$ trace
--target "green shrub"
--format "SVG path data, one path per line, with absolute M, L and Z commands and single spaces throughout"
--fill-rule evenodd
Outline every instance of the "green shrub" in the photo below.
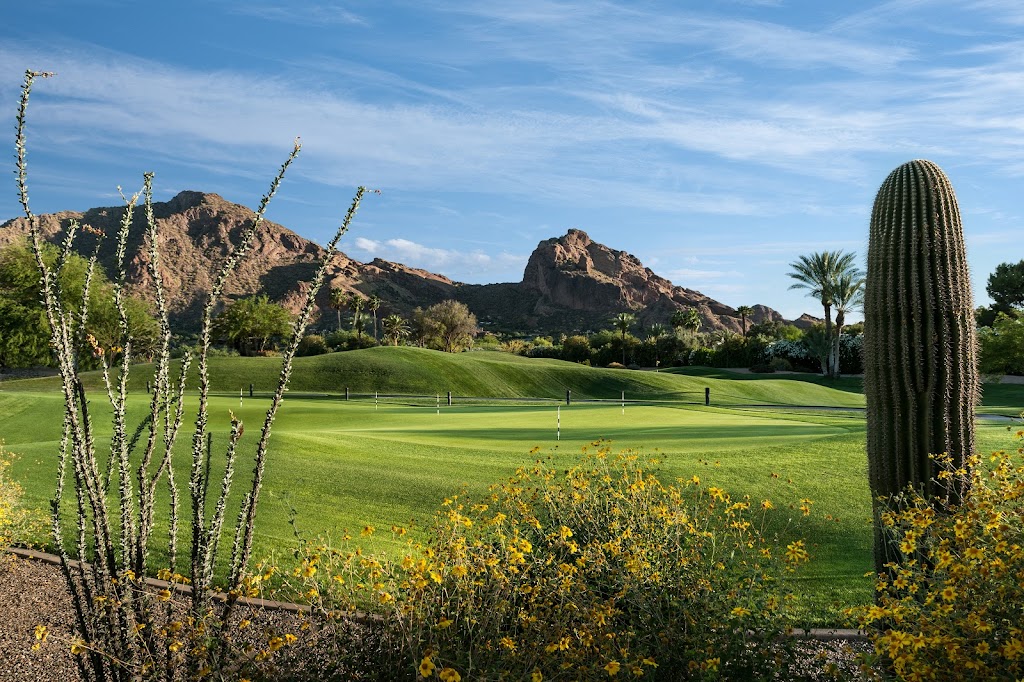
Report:
M 979 328 L 980 357 L 979 362 L 979 369 L 983 374 L 996 375 L 1008 374 L 1017 375 L 1024 375 L 1024 319 L 999 313 L 991 328 Z
M 332 352 L 323 336 L 316 334 L 309 334 L 302 338 L 297 348 L 296 353 L 297 356 L 311 356 L 325 354 Z
M 770 500 L 733 499 L 722 489 L 702 484 L 697 476 L 674 484 L 661 483 L 653 469 L 658 463 L 628 451 L 613 456 L 606 445 L 596 444 L 569 470 L 543 461 L 519 470 L 479 501 L 456 495 L 444 501 L 427 545 L 411 545 L 407 554 L 395 563 L 351 551 L 322 548 L 306 552 L 303 564 L 293 574 L 306 594 L 312 595 L 319 627 L 338 628 L 338 612 L 371 605 L 382 614 L 375 643 L 394 670 L 405 670 L 408 678 L 549 680 L 647 676 L 653 679 L 754 679 L 787 674 L 789 638 L 781 637 L 793 623 L 786 576 L 809 557 L 802 541 L 780 541 Z M 351 631 L 343 628 L 339 654 L 349 648 Z

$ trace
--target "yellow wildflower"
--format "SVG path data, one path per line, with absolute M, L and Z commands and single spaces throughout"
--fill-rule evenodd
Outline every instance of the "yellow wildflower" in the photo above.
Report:
M 609 676 L 615 676 L 619 671 L 621 667 L 620 663 L 616 661 L 611 661 L 603 667 Z
M 454 669 L 446 667 L 441 670 L 438 677 L 444 682 L 461 682 L 461 675 Z
M 436 667 L 429 656 L 425 656 L 421 661 L 419 668 L 420 675 L 424 678 L 430 678 Z

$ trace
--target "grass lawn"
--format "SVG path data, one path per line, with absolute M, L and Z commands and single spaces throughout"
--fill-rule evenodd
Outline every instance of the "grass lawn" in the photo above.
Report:
M 867 486 L 863 415 L 857 412 L 793 409 L 747 409 L 735 406 L 586 404 L 489 406 L 458 403 L 451 407 L 418 406 L 293 396 L 286 400 L 274 428 L 258 522 L 257 555 L 276 553 L 285 562 L 296 542 L 288 519 L 294 509 L 296 526 L 306 537 L 333 536 L 371 524 L 381 531 L 361 542 L 370 550 L 398 553 L 403 546 L 385 530 L 415 518 L 425 525 L 443 498 L 464 488 L 473 496 L 539 456 L 550 456 L 559 466 L 572 464 L 583 446 L 597 439 L 610 439 L 616 448 L 635 448 L 664 455 L 662 481 L 698 474 L 704 482 L 756 500 L 771 498 L 777 506 L 777 522 L 784 537 L 805 537 L 815 558 L 799 578 L 811 620 L 818 624 L 837 624 L 841 607 L 871 600 L 871 582 L 862 575 L 871 568 L 870 500 Z M 712 384 L 712 390 L 758 402 L 804 404 L 810 389 L 817 405 L 856 406 L 858 393 L 784 379 L 747 381 L 583 368 L 556 361 L 531 361 L 483 352 L 438 358 L 437 362 L 464 362 L 469 378 L 446 377 L 448 386 L 506 375 L 504 391 L 524 395 L 539 387 L 564 396 L 564 379 L 574 380 L 574 396 L 600 397 L 615 390 L 582 374 L 592 372 L 605 381 L 632 382 L 633 390 L 663 397 L 679 387 Z M 37 381 L 0 384 L 0 438 L 18 455 L 13 474 L 25 487 L 25 504 L 45 510 L 52 491 L 55 457 L 60 431 L 61 400 L 51 386 Z M 223 445 L 230 409 L 247 424 L 241 452 L 250 457 L 268 401 L 260 397 L 240 401 L 236 394 L 213 398 L 210 427 Z M 984 453 L 1010 444 L 1004 424 L 979 426 L 979 446 Z M 397 360 L 382 352 L 407 349 L 373 349 L 370 358 L 395 372 L 429 352 L 416 350 Z M 94 392 L 92 410 L 103 450 L 110 407 Z M 182 429 L 175 467 L 180 487 L 187 485 L 188 430 Z M 323 374 L 329 365 L 299 365 L 296 384 L 310 390 L 324 385 L 324 377 L 310 378 L 314 366 Z M 216 371 L 223 377 L 235 374 L 248 359 L 217 359 Z M 788 507 L 804 497 L 814 501 L 812 516 L 805 518 Z M 251 465 L 241 459 L 237 466 L 236 492 L 244 489 Z M 141 392 L 131 407 L 136 421 L 146 404 Z M 357 380 L 343 375 L 342 380 L 359 387 Z M 560 440 L 556 440 L 556 421 L 560 416 Z

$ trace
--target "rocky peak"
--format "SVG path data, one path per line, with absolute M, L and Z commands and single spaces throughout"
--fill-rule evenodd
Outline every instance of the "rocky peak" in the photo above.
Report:
M 380 296 L 385 301 L 380 315 L 391 313 L 409 314 L 413 308 L 452 298 L 466 302 L 479 317 L 497 328 L 527 333 L 584 331 L 606 328 L 615 312 L 634 311 L 643 323 L 668 323 L 673 311 L 692 306 L 701 314 L 704 329 L 742 329 L 737 311 L 694 290 L 679 287 L 645 267 L 637 257 L 596 242 L 583 230 L 570 229 L 561 237 L 543 240 L 531 255 L 521 283 L 465 285 L 441 275 L 379 259 L 364 264 L 338 252 L 332 258 L 318 303 L 327 320 L 337 319 L 329 304 L 329 288 Z M 254 216 L 254 211 L 210 193 L 184 190 L 168 201 L 154 203 L 162 272 L 172 315 L 187 327 L 195 325 L 216 271 Z M 229 279 L 224 291 L 227 299 L 263 293 L 295 310 L 324 252 L 321 246 L 272 221 L 264 221 L 255 235 L 250 253 Z M 85 213 L 65 212 L 40 216 L 40 229 L 45 239 L 59 244 L 71 219 L 76 218 L 114 236 L 123 214 L 123 207 L 94 208 Z M 143 247 L 144 214 L 137 210 L 126 262 L 129 284 L 140 296 L 151 297 L 147 249 Z M 27 221 L 17 218 L 0 226 L 0 247 L 29 233 Z M 776 311 L 758 304 L 747 322 L 782 318 Z M 100 261 L 112 272 L 114 239 L 105 240 Z

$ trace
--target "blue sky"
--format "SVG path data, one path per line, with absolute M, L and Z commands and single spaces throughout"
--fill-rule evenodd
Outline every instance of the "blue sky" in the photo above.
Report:
M 864 255 L 871 203 L 879 185 L 894 167 L 912 158 L 928 158 L 945 169 L 959 195 L 977 303 L 987 302 L 983 283 L 998 263 L 1024 259 L 1021 190 L 1024 179 L 1024 3 L 1014 0 L 846 2 L 739 0 L 698 3 L 519 0 L 486 2 L 309 0 L 140 3 L 117 0 L 36 0 L 0 8 L 0 111 L 8 112 L 13 158 L 13 116 L 24 69 L 55 70 L 59 77 L 37 85 L 30 108 L 29 157 L 33 206 L 37 213 L 118 204 L 116 187 L 138 188 L 143 170 L 154 170 L 159 201 L 190 188 L 254 207 L 297 135 L 305 149 L 269 211 L 269 218 L 321 243 L 332 233 L 358 184 L 381 189 L 382 195 L 368 199 L 341 250 L 362 261 L 378 256 L 471 282 L 518 281 L 536 243 L 579 227 L 604 244 L 633 253 L 660 275 L 734 306 L 764 303 L 791 317 L 821 310 L 799 291 L 789 291 L 788 263 L 814 250 L 845 249 Z M 13 178 L 0 196 L 0 220 L 19 215 Z

